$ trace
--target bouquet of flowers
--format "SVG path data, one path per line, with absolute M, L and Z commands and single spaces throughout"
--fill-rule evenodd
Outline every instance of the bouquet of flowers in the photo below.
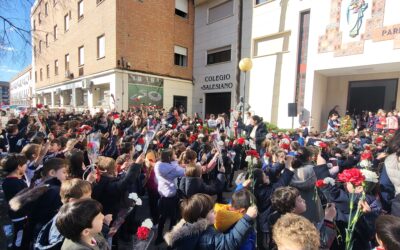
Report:
M 345 242 L 346 246 L 346 250 L 351 250 L 353 242 L 353 234 L 356 224 L 358 220 L 362 215 L 361 206 L 357 205 L 357 208 L 354 214 L 354 205 L 356 197 L 355 196 L 355 187 L 363 186 L 363 190 L 361 196 L 360 201 L 364 201 L 366 196 L 365 191 L 371 183 L 378 183 L 378 177 L 375 172 L 366 169 L 360 170 L 356 168 L 346 169 L 342 173 L 338 175 L 338 182 L 348 183 L 353 188 L 349 189 L 350 195 L 350 206 L 349 204 L 350 211 L 348 225 L 346 229 L 346 238 Z

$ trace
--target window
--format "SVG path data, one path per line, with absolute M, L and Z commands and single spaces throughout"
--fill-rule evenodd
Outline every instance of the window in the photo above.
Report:
M 178 46 L 175 46 L 174 49 L 174 59 L 175 65 L 180 66 L 186 67 L 187 65 L 187 48 L 182 47 Z
M 37 82 L 37 71 L 35 71 L 35 82 Z
M 188 0 L 175 0 L 175 14 L 184 18 L 186 18 L 188 15 Z
M 68 14 L 64 16 L 64 30 L 66 33 L 69 29 L 69 14 Z
M 84 65 L 84 47 L 82 46 L 78 48 L 78 56 L 79 54 L 78 59 L 78 65 L 80 66 Z
M 208 23 L 212 23 L 220 20 L 233 15 L 233 9 L 234 5 L 233 4 L 233 0 L 230 0 L 223 3 L 209 9 L 208 14 Z
M 271 1 L 269 0 L 256 0 L 256 5 L 264 3 L 268 1 Z
M 65 70 L 68 71 L 69 71 L 69 60 L 70 62 L 69 58 L 69 54 L 66 54 L 65 57 Z
M 33 52 L 35 59 L 37 55 L 37 53 L 36 55 L 37 51 L 36 45 L 34 45 Z
M 47 78 L 50 78 L 50 67 L 48 64 L 46 67 L 46 74 Z
M 78 19 L 81 19 L 84 15 L 84 5 L 83 0 L 82 0 L 78 2 Z
M 49 34 L 47 32 L 46 37 L 46 41 L 45 39 L 46 47 L 48 47 L 48 38 Z
M 105 36 L 103 35 L 97 38 L 97 58 L 99 59 L 105 57 Z
M 40 39 L 39 44 L 39 53 L 41 53 L 42 47 L 42 42 Z
M 43 80 L 43 76 L 42 67 L 40 70 L 40 81 L 42 81 Z
M 56 36 L 58 36 L 57 31 L 58 33 L 58 28 L 56 24 L 54 27 L 53 35 L 54 33 L 54 41 L 56 41 L 58 37 Z
M 37 21 L 33 20 L 33 31 L 37 30 L 36 29 L 36 22 Z
M 45 6 L 45 16 L 48 16 L 48 4 L 46 1 Z
M 54 65 L 55 75 L 58 75 L 58 69 L 59 65 L 58 64 L 58 60 L 55 60 Z
M 228 46 L 224 47 L 207 51 L 207 65 L 224 62 L 230 61 L 231 59 L 231 46 Z
M 41 23 L 41 12 L 38 13 L 38 19 L 40 25 Z

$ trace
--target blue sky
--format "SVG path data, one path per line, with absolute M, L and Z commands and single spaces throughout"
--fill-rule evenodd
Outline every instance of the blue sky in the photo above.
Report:
M 30 7 L 32 6 L 33 0 L 0 0 L 0 73 L 0 81 L 8 81 L 16 74 L 27 66 L 31 64 L 31 46 L 24 41 L 18 34 L 17 30 L 7 23 L 6 24 L 6 28 L 4 31 L 3 25 L 4 21 L 1 17 L 3 17 L 10 21 L 15 26 L 29 31 L 31 29 L 30 24 Z M 7 40 L 1 40 L 5 32 L 9 39 Z M 30 35 L 20 31 L 27 38 L 30 40 Z

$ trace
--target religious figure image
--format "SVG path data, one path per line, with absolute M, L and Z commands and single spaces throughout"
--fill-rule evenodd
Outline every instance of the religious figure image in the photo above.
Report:
M 347 22 L 351 28 L 349 34 L 349 36 L 353 38 L 357 36 L 358 36 L 360 28 L 361 28 L 364 16 L 364 13 L 368 7 L 368 3 L 365 2 L 365 0 L 350 0 L 350 2 L 347 11 Z

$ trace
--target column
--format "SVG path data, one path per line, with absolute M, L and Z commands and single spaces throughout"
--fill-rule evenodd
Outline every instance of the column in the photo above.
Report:
M 74 107 L 72 108 L 75 108 L 77 107 L 76 98 L 76 88 L 74 88 L 76 87 L 72 88 L 72 92 L 71 99 L 72 97 L 71 101 L 71 105 Z
M 53 107 L 54 109 L 55 105 L 55 94 L 53 90 L 50 94 L 51 94 L 51 107 Z

